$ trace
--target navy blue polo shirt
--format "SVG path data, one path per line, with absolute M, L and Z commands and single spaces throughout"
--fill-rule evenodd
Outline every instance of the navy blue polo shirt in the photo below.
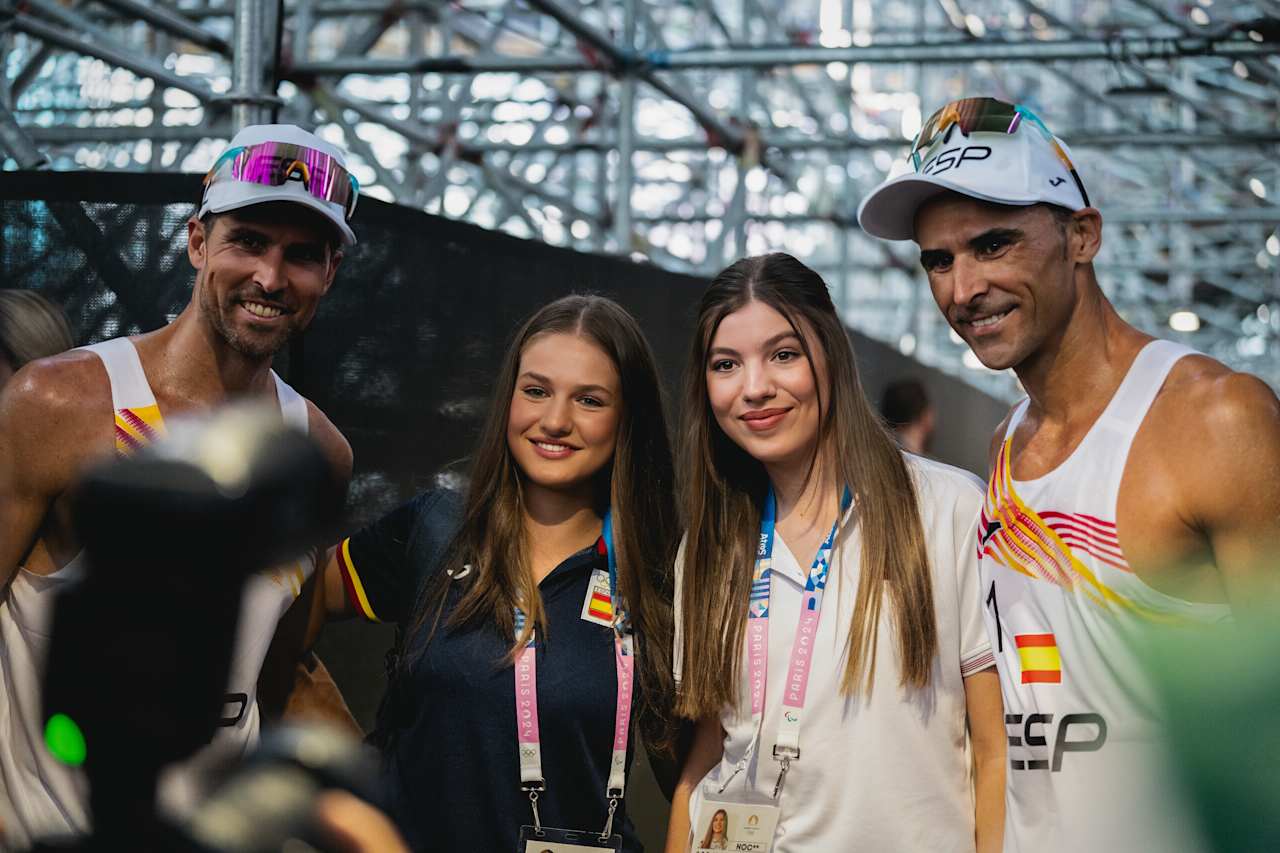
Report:
M 519 826 L 533 823 L 528 795 L 520 789 L 513 668 L 503 662 L 514 641 L 491 624 L 450 629 L 444 622 L 465 588 L 466 578 L 452 582 L 438 630 L 422 653 L 423 637 L 405 651 L 415 661 L 397 692 L 403 699 L 393 739 L 383 759 L 392 812 L 413 850 L 501 853 L 516 851 Z M 538 799 L 543 826 L 600 832 L 607 818 L 606 785 L 610 763 L 616 703 L 616 676 L 612 630 L 580 618 L 593 569 L 608 569 L 602 546 L 598 544 L 566 558 L 538 584 L 549 627 L 537 644 L 537 686 L 543 772 L 547 787 Z M 433 578 L 441 566 L 427 565 L 416 542 L 430 526 L 455 523 L 457 494 L 438 490 L 423 493 L 339 545 L 339 555 L 348 594 L 357 611 L 372 620 L 410 624 L 422 585 Z M 613 823 L 628 852 L 643 851 L 622 802 Z

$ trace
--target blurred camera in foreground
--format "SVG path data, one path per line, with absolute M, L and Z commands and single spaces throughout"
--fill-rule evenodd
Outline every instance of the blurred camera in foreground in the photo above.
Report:
M 65 762 L 83 765 L 88 779 L 95 845 L 101 849 L 167 849 L 174 839 L 156 817 L 156 780 L 161 768 L 187 757 L 210 742 L 225 712 L 227 682 L 245 582 L 249 577 L 330 537 L 340 517 L 343 496 L 340 482 L 318 448 L 305 435 L 286 426 L 272 407 L 232 406 L 199 420 L 173 421 L 168 435 L 143 451 L 90 472 L 81 483 L 73 499 L 74 524 L 89 563 L 85 578 L 58 597 L 43 694 L 47 745 Z

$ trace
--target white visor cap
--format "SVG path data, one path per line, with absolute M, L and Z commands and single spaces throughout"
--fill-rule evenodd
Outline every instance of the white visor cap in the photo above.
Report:
M 202 217 L 207 213 L 222 213 L 257 204 L 280 201 L 297 203 L 312 209 L 329 219 L 339 231 L 344 245 L 351 246 L 357 242 L 354 233 L 346 222 L 345 211 L 341 205 L 314 197 L 300 181 L 288 181 L 279 186 L 267 186 L 255 183 L 238 181 L 219 181 L 206 190 L 196 218 Z M 269 142 L 298 145 L 319 151 L 332 157 L 344 168 L 348 168 L 342 150 L 295 125 L 276 124 L 246 126 L 237 133 L 229 143 L 227 150 Z
M 948 132 L 949 137 L 921 167 L 920 171 L 889 178 L 862 200 L 857 213 L 858 223 L 867 234 L 889 240 L 914 239 L 914 221 L 919 208 L 930 199 L 947 191 L 998 204 L 1025 206 L 1040 203 L 1049 203 L 1074 211 L 1084 209 L 1086 204 L 1074 177 L 1039 129 L 1023 125 L 1015 134 L 977 133 L 966 136 L 954 124 Z M 1071 158 L 1066 144 L 1057 140 L 1064 152 Z

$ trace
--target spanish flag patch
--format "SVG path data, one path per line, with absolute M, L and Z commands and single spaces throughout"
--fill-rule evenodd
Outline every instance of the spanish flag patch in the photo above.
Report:
M 611 600 L 608 595 L 601 594 L 600 592 L 592 591 L 589 607 L 589 614 L 594 617 L 611 622 L 613 617 Z
M 1019 655 L 1022 673 L 1021 683 L 1061 683 L 1062 677 L 1060 653 L 1053 633 L 1015 635 L 1015 641 Z
M 614 616 L 610 591 L 609 575 L 607 571 L 600 569 L 594 569 L 585 596 L 581 613 L 581 619 L 607 627 L 612 625 Z

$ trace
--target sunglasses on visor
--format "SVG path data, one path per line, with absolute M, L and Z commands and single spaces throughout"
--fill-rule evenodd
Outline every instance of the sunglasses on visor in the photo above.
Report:
M 1085 207 L 1091 206 L 1087 193 L 1074 165 L 1048 127 L 1028 108 L 991 98 L 966 98 L 949 103 L 938 110 L 926 121 L 912 145 L 911 158 L 916 173 L 948 139 L 951 128 L 956 127 L 966 136 L 975 133 L 991 133 L 1014 134 L 1027 122 L 1048 141 L 1057 156 L 1072 176 L 1081 195 Z
M 270 186 L 282 186 L 291 181 L 300 181 L 310 195 L 320 200 L 340 205 L 349 221 L 355 210 L 359 194 L 359 181 L 331 155 L 301 145 L 273 142 L 232 148 L 223 153 L 204 178 L 206 190 L 214 184 L 231 180 Z

